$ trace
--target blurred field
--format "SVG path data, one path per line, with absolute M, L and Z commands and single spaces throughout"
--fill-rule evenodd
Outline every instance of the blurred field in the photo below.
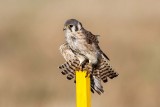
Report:
M 92 33 L 101 35 L 99 39 L 100 41 L 100 45 L 105 53 L 110 57 L 112 66 L 119 72 L 120 76 L 104 85 L 105 93 L 100 96 L 96 94 L 92 94 L 92 107 L 160 107 L 160 30 L 160 1 L 156 0 L 129 0 L 131 1 L 121 0 L 117 1 L 111 0 L 83 0 L 79 1 L 71 0 L 47 0 L 43 1 L 33 0 L 1 0 L 0 3 L 0 107 L 75 107 L 75 86 L 72 81 L 67 81 L 65 77 L 62 75 L 56 67 L 65 61 L 60 54 L 58 48 L 64 42 L 63 25 L 65 21 L 70 18 L 75 18 L 81 21 L 84 27 L 92 32 Z

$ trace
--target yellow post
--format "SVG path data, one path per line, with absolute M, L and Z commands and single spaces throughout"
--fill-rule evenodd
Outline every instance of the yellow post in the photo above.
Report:
M 90 84 L 90 77 L 88 76 L 89 77 L 85 77 L 86 75 L 86 71 L 76 71 L 76 104 L 77 106 L 75 107 L 91 107 L 91 102 L 90 87 L 91 87 Z

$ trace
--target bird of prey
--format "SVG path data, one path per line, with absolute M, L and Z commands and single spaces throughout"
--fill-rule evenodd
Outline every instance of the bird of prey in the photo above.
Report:
M 80 63 L 82 66 L 83 67 L 87 61 L 89 61 L 89 65 L 90 64 L 92 68 L 92 73 L 94 69 L 98 66 L 99 62 L 102 58 L 103 57 L 107 58 L 106 59 L 106 60 L 110 60 L 109 59 L 103 52 L 100 48 L 98 44 L 99 43 L 98 38 L 97 40 L 98 35 L 94 35 L 90 32 L 83 28 L 82 24 L 80 23 L 82 22 L 80 22 L 75 19 L 70 19 L 66 21 L 64 25 L 64 29 L 66 41 L 71 49 L 77 54 L 79 54 L 79 55 L 84 57 L 82 58 L 78 58 L 81 59 L 80 62 Z
M 110 65 L 105 59 L 106 58 L 102 58 L 99 65 L 93 72 L 94 73 L 90 75 L 91 85 L 91 91 L 94 93 L 95 90 L 98 94 L 100 94 L 104 92 L 103 87 L 101 83 L 101 81 L 106 82 L 107 82 L 109 77 L 111 79 L 117 76 L 119 75 L 114 71 Z M 59 48 L 62 55 L 66 61 L 66 62 L 58 67 L 61 69 L 61 73 L 64 75 L 66 75 L 68 80 L 70 80 L 74 78 L 75 80 L 75 71 L 79 71 L 80 67 L 80 62 L 77 56 L 74 52 L 75 51 L 72 51 L 68 44 L 69 43 L 64 43 L 59 47 L 61 48 Z M 92 70 L 88 68 L 90 68 L 89 65 L 86 65 L 84 69 L 90 70 L 90 71 Z
M 75 19 L 70 19 L 66 21 L 64 25 L 64 29 L 63 29 L 65 33 L 66 42 L 60 46 L 60 51 L 62 55 L 66 61 L 67 62 L 58 67 L 62 70 L 62 74 L 67 75 L 67 79 L 71 80 L 69 79 L 75 78 L 75 71 L 81 69 L 87 69 L 87 71 L 90 71 L 91 85 L 91 90 L 92 92 L 96 91 L 99 94 L 104 93 L 102 84 L 101 86 L 101 81 L 106 82 L 107 82 L 109 77 L 111 79 L 118 76 L 118 72 L 117 74 L 112 68 L 109 63 L 109 58 L 103 53 L 98 44 L 99 42 L 97 36 L 98 38 L 98 35 L 94 35 L 90 32 L 84 29 L 81 23 Z

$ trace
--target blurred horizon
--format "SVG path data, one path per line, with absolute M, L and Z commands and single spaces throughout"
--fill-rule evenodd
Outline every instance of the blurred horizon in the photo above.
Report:
M 65 41 L 64 38 L 63 27 L 64 23 L 67 19 L 74 18 L 78 20 L 83 24 L 84 28 L 99 36 L 100 46 L 110 59 L 110 62 L 113 67 L 119 74 L 119 76 L 105 84 L 103 84 L 105 93 L 100 96 L 97 94 L 92 94 L 92 107 L 160 107 L 160 84 L 159 86 L 160 78 L 160 30 L 160 1 L 154 0 L 133 0 L 129 1 L 123 0 L 118 1 L 104 0 L 83 0 L 79 1 L 69 0 L 52 0 L 39 1 L 25 0 L 9 0 L 5 1 L 0 1 L 0 81 L 0 107 L 75 107 L 75 85 L 72 81 L 68 81 L 65 76 L 62 75 L 57 67 L 64 62 L 64 60 L 59 51 L 59 46 Z

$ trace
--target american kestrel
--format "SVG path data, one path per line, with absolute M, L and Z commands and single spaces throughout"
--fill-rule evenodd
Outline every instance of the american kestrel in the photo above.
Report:
M 119 75 L 115 72 L 112 68 L 109 63 L 109 58 L 103 53 L 98 44 L 99 42 L 97 36 L 98 38 L 98 35 L 94 35 L 90 32 L 84 29 L 81 23 L 75 19 L 70 19 L 66 21 L 64 25 L 64 29 L 63 29 L 65 33 L 66 42 L 60 46 L 60 51 L 64 58 L 65 58 L 66 61 L 67 62 L 58 67 L 62 70 L 62 74 L 67 75 L 67 79 L 70 79 L 68 80 L 75 78 L 75 72 L 76 70 L 80 70 L 81 68 L 85 69 L 90 72 L 91 84 L 91 88 L 92 92 L 96 91 L 99 94 L 104 93 L 103 88 L 100 81 L 107 82 L 109 77 L 111 79 Z
M 80 66 L 80 62 L 79 59 L 78 59 L 76 54 L 72 51 L 68 45 L 68 43 L 65 43 L 60 46 L 60 51 L 63 57 L 65 58 L 66 62 L 58 67 L 61 69 L 61 73 L 64 75 L 66 75 L 68 80 L 70 80 L 74 78 L 75 79 L 75 71 L 79 71 L 80 67 L 78 66 Z M 91 85 L 91 91 L 94 93 L 95 90 L 98 94 L 102 94 L 100 93 L 104 92 L 103 90 L 103 86 L 101 84 L 101 80 L 100 75 L 96 75 L 98 74 L 94 75 L 90 75 Z M 100 69 L 104 70 L 103 68 Z M 77 82 L 75 80 L 73 81 Z M 97 72 L 96 70 L 95 73 Z M 88 68 L 90 67 L 86 67 Z M 90 69 L 86 69 L 88 70 Z
M 98 35 L 94 35 L 90 32 L 84 29 L 81 23 L 75 19 L 70 19 L 66 21 L 64 25 L 64 29 L 66 41 L 70 47 L 74 52 L 83 56 L 84 56 L 83 60 L 80 61 L 81 65 L 84 66 L 87 61 L 89 61 L 89 65 L 90 64 L 92 68 L 92 73 L 94 69 L 98 66 L 99 62 L 103 56 L 104 58 L 105 56 L 106 60 L 110 60 L 109 59 L 103 52 L 100 48 L 98 44 L 99 42 L 97 38 Z
M 107 82 L 109 77 L 111 79 L 117 76 L 119 75 L 114 71 L 110 65 L 105 59 L 105 57 L 104 57 L 100 60 L 99 65 L 93 72 L 94 73 L 90 75 L 91 81 L 91 90 L 94 94 L 94 90 L 95 91 L 99 94 L 103 93 L 104 91 L 103 92 L 103 87 L 101 83 L 101 81 L 106 82 Z M 58 67 L 61 69 L 61 73 L 64 75 L 66 75 L 68 80 L 70 80 L 74 78 L 75 80 L 75 71 L 79 71 L 80 69 L 80 62 L 78 58 L 81 57 L 78 55 L 79 57 L 77 57 L 77 56 L 72 50 L 69 46 L 68 43 L 63 43 L 60 47 L 60 51 L 63 57 L 65 58 L 66 62 Z M 91 68 L 89 64 L 86 64 L 84 69 L 91 71 Z

